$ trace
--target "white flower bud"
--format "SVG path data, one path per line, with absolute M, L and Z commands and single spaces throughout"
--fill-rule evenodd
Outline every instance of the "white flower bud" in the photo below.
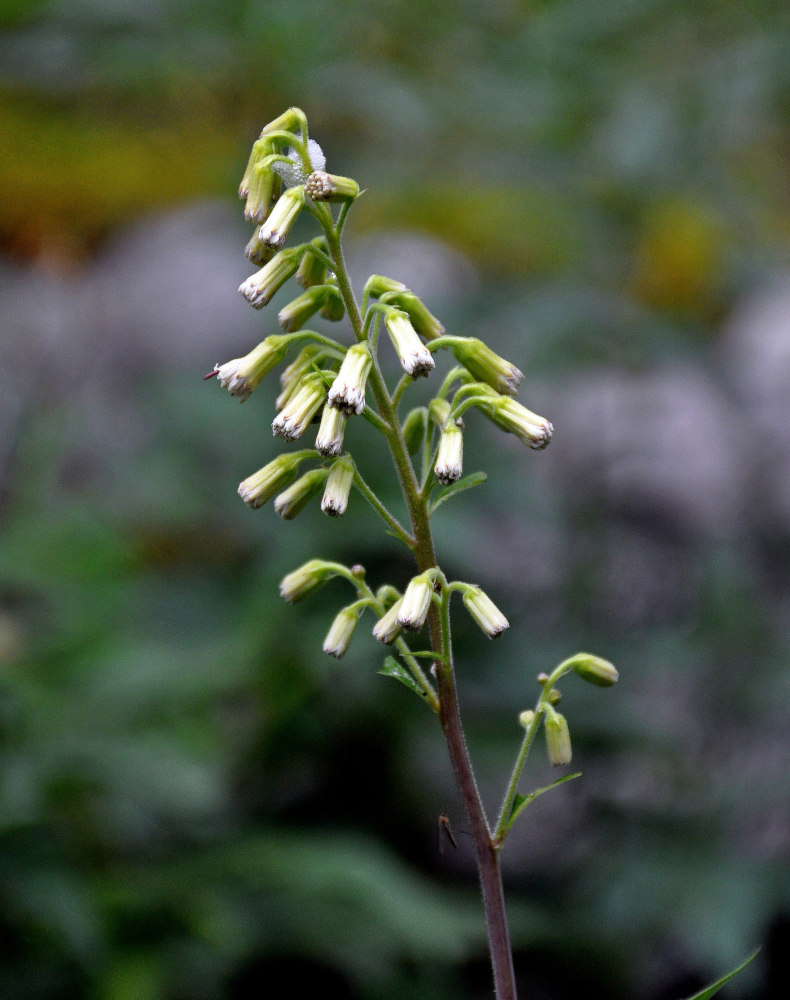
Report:
M 460 427 L 451 421 L 444 428 L 441 433 L 434 470 L 435 477 L 444 485 L 448 485 L 457 481 L 462 476 L 463 442 L 463 433 Z
M 377 640 L 387 645 L 391 645 L 399 635 L 402 627 L 398 619 L 402 598 L 399 598 L 377 622 L 373 628 L 372 633 Z
M 283 246 L 290 232 L 304 205 L 304 185 L 297 185 L 286 190 L 277 201 L 268 217 L 260 229 L 259 236 L 262 243 L 278 248 Z
M 270 371 L 284 358 L 288 341 L 277 335 L 272 335 L 263 341 L 247 355 L 215 366 L 219 384 L 241 402 L 246 401 L 265 375 Z
M 311 449 L 280 455 L 258 471 L 246 479 L 239 485 L 238 492 L 246 504 L 254 509 L 265 503 L 296 476 L 300 462 L 309 457 L 314 457 L 314 453 Z
M 318 559 L 312 559 L 285 576 L 279 585 L 280 595 L 290 603 L 295 603 L 322 585 L 329 579 L 345 569 L 342 565 Z
M 316 372 L 305 377 L 298 388 L 288 400 L 273 422 L 272 427 L 273 434 L 286 440 L 295 440 L 300 438 L 318 410 L 324 403 L 326 398 L 324 382 L 320 373 Z
M 400 603 L 400 609 L 397 615 L 397 620 L 402 627 L 416 631 L 422 627 L 427 617 L 433 592 L 433 575 L 429 572 L 418 575 L 411 580 L 406 589 Z
M 572 758 L 572 749 L 569 729 L 566 718 L 549 706 L 545 706 L 546 715 L 544 725 L 544 730 L 547 749 L 550 762 L 553 766 L 561 766 L 570 765 Z
M 261 308 L 267 304 L 279 289 L 297 270 L 299 262 L 299 255 L 289 250 L 280 252 L 259 271 L 247 279 L 240 285 L 238 290 L 254 308 Z
M 274 499 L 274 511 L 285 520 L 291 520 L 300 512 L 321 489 L 327 479 L 327 469 L 314 469 L 305 474 Z
M 348 455 L 334 462 L 330 468 L 321 505 L 322 511 L 330 516 L 342 516 L 346 511 L 354 476 L 354 465 L 352 460 Z
M 472 617 L 489 638 L 494 639 L 510 626 L 506 618 L 480 587 L 470 586 L 463 593 L 463 603 Z
M 332 623 L 323 644 L 323 651 L 339 659 L 343 657 L 347 650 L 359 619 L 360 609 L 352 605 L 341 610 Z
M 402 367 L 406 373 L 413 377 L 426 376 L 436 365 L 430 352 L 420 340 L 407 314 L 401 310 L 392 307 L 385 312 L 385 324 Z
M 366 343 L 358 343 L 351 346 L 344 357 L 337 375 L 328 393 L 328 401 L 329 405 L 345 412 L 359 414 L 364 410 L 366 381 L 372 364 L 370 351 Z
M 325 405 L 322 414 L 318 432 L 315 442 L 315 448 L 322 456 L 331 457 L 339 455 L 342 450 L 347 414 L 329 405 Z

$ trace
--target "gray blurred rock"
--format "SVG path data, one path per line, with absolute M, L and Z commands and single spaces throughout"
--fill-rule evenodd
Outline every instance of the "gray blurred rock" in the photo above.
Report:
M 651 520 L 680 535 L 728 538 L 737 534 L 747 502 L 747 488 L 751 466 L 751 436 L 745 416 L 717 384 L 712 374 L 689 362 L 640 372 L 606 369 L 585 373 L 557 394 L 550 413 L 555 426 L 551 467 L 555 478 L 571 500 L 597 500 L 642 523 Z
M 790 530 L 790 276 L 786 276 L 743 302 L 734 313 L 726 327 L 722 343 L 722 355 L 724 366 L 741 404 L 752 442 L 751 456 L 756 471 L 750 496 L 753 514 L 765 517 L 785 532 Z

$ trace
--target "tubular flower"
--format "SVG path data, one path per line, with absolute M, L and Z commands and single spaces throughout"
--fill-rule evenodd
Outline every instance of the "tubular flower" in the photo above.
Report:
M 315 442 L 315 448 L 322 456 L 331 457 L 339 455 L 342 450 L 347 414 L 344 412 L 329 405 L 325 405 L 322 414 L 318 432 Z
M 286 440 L 295 440 L 302 436 L 313 417 L 325 401 L 326 396 L 323 378 L 318 371 L 305 377 L 299 387 L 278 414 L 272 424 L 273 434 Z
M 285 520 L 291 520 L 302 510 L 319 491 L 326 481 L 328 471 L 320 468 L 311 470 L 302 476 L 282 493 L 277 496 L 274 501 L 274 508 L 276 513 Z
M 545 448 L 550 442 L 554 427 L 548 420 L 533 413 L 514 400 L 508 397 L 492 397 L 484 398 L 476 404 L 485 415 L 507 432 L 513 433 L 528 447 L 538 450 Z
M 287 346 L 286 339 L 277 335 L 269 336 L 243 358 L 237 358 L 215 367 L 220 385 L 228 390 L 232 396 L 243 402 L 247 400 L 264 376 L 283 360 Z
M 457 481 L 462 476 L 463 442 L 463 431 L 454 421 L 450 421 L 442 430 L 439 442 L 434 470 L 435 477 L 444 485 L 449 485 Z
M 346 572 L 346 568 L 340 564 L 329 562 L 319 559 L 312 559 L 285 576 L 280 583 L 279 588 L 281 596 L 290 603 L 296 603 L 321 586 L 334 576 Z
M 452 338 L 451 349 L 457 361 L 467 369 L 475 379 L 490 386 L 500 393 L 510 396 L 516 395 L 519 385 L 523 379 L 523 374 L 517 367 L 498 355 L 483 342 L 477 338 L 459 338 Z
M 304 185 L 299 185 L 289 188 L 282 194 L 275 204 L 271 212 L 259 231 L 259 237 L 262 243 L 278 248 L 283 246 L 290 231 L 304 206 Z
M 426 619 L 430 607 L 433 590 L 433 577 L 430 571 L 413 578 L 408 585 L 401 600 L 397 618 L 400 625 L 405 628 L 416 631 L 422 627 Z
M 366 343 L 358 343 L 351 346 L 346 353 L 336 377 L 328 393 L 329 406 L 348 413 L 360 414 L 364 410 L 366 382 L 372 363 L 370 350 Z
M 278 322 L 287 331 L 295 331 L 301 329 L 304 323 L 320 309 L 323 313 L 328 302 L 339 303 L 342 317 L 343 311 L 343 304 L 337 287 L 331 284 L 323 284 L 311 286 L 280 310 L 278 314 Z
M 266 305 L 283 284 L 295 273 L 299 264 L 299 254 L 291 250 L 278 253 L 259 271 L 244 281 L 239 287 L 239 291 L 253 307 L 259 309 Z
M 330 468 L 321 505 L 322 511 L 330 516 L 342 516 L 346 511 L 354 476 L 354 465 L 352 460 L 348 455 L 334 462 Z
M 488 637 L 494 639 L 510 626 L 506 618 L 480 587 L 470 586 L 463 593 L 463 601 L 466 608 L 474 620 Z
M 420 340 L 408 316 L 404 311 L 394 308 L 388 308 L 385 313 L 385 323 L 392 342 L 402 367 L 406 373 L 413 377 L 426 376 L 436 365 L 430 352 Z
M 402 601 L 400 597 L 377 622 L 372 631 L 375 638 L 379 641 L 387 645 L 391 645 L 401 632 L 402 627 L 398 619 Z
M 311 450 L 304 450 L 299 452 L 289 453 L 280 455 L 241 483 L 238 488 L 238 492 L 246 504 L 253 509 L 257 508 L 265 503 L 296 476 L 300 462 L 309 457 L 314 457 L 315 453 Z
M 327 634 L 323 644 L 323 651 L 339 659 L 343 657 L 347 650 L 359 619 L 361 608 L 351 605 L 342 609 L 335 618 Z

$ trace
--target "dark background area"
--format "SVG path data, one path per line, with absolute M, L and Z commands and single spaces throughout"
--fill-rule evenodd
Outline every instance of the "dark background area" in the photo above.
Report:
M 407 581 L 410 565 L 358 496 L 341 522 L 307 509 L 292 523 L 242 506 L 235 485 L 281 450 L 269 432 L 277 381 L 270 378 L 243 408 L 200 376 L 273 332 L 288 290 L 258 314 L 235 291 L 250 271 L 236 187 L 260 127 L 291 104 L 302 106 L 334 172 L 356 177 L 365 189 L 346 230 L 357 291 L 372 271 L 411 285 L 454 333 L 480 336 L 526 372 L 519 399 L 556 425 L 551 448 L 535 455 L 469 414 L 465 466 L 489 472 L 488 484 L 443 507 L 435 520 L 440 561 L 449 575 L 483 584 L 513 627 L 492 645 L 459 613 L 454 621 L 462 705 L 485 802 L 495 812 L 520 738 L 517 715 L 535 700 L 535 675 L 582 648 L 614 660 L 622 679 L 610 692 L 571 682 L 562 689 L 581 778 L 536 801 L 506 847 L 504 866 L 517 967 L 524 997 L 678 1000 L 764 944 L 762 955 L 722 996 L 766 1000 L 787 996 L 790 911 L 790 634 L 790 9 L 779 0 L 545 0 L 533 3 L 142 0 L 0 2 L 0 368 L 0 996 L 24 1000 L 247 1000 L 286 982 L 289 995 L 476 1000 L 491 993 L 473 854 L 437 725 L 408 691 L 377 674 L 384 656 L 364 624 L 341 664 L 321 653 L 322 636 L 348 595 L 337 583 L 294 609 L 278 599 L 278 579 L 311 556 L 365 564 L 371 583 Z M 365 427 L 353 425 L 346 440 L 368 479 L 396 505 L 392 476 Z M 437 816 L 449 812 L 460 849 L 438 854 Z M 524 786 L 554 778 L 538 747 Z

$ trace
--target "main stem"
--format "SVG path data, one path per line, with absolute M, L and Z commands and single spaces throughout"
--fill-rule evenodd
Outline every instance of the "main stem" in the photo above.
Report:
M 516 1000 L 516 986 L 498 851 L 491 833 L 474 775 L 462 726 L 452 656 L 448 603 L 443 599 L 441 612 L 433 603 L 429 617 L 429 629 L 432 649 L 442 653 L 442 658 L 434 661 L 434 672 L 437 680 L 440 722 L 475 847 L 489 941 L 490 954 L 497 1000 Z M 405 444 L 393 402 L 375 357 L 368 381 L 381 417 L 387 425 L 386 434 L 410 517 L 413 539 L 413 550 L 419 574 L 437 565 L 429 521 L 427 498 L 422 496 Z M 328 211 L 321 219 L 339 288 L 357 340 L 364 340 L 363 322 L 347 274 L 339 235 Z

